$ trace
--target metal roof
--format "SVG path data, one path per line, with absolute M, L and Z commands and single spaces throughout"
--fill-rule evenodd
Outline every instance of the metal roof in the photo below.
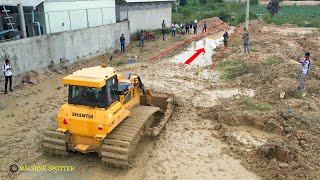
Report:
M 22 2 L 23 6 L 34 7 L 38 6 L 38 5 L 44 1 L 45 0 L 22 0 Z
M 0 0 L 0 5 L 11 6 L 17 6 L 17 4 L 21 3 L 21 0 Z
M 45 0 L 0 0 L 0 5 L 11 6 L 18 6 L 16 5 L 21 4 L 25 7 L 35 7 L 37 6 Z
M 95 67 L 83 68 L 63 78 L 63 82 L 64 84 L 73 85 L 83 86 L 94 87 L 103 87 L 106 83 L 106 79 L 110 78 L 117 74 L 113 67 L 107 67 L 97 66 Z

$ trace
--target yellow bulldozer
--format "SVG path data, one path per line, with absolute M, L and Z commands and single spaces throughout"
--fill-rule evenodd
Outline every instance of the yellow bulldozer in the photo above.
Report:
M 143 135 L 157 136 L 171 117 L 174 105 L 174 98 L 167 95 L 161 94 L 151 95 L 150 91 L 145 88 L 139 76 L 130 74 L 128 78 L 124 78 L 114 70 L 113 67 L 100 66 L 81 69 L 63 78 L 64 85 L 68 87 L 68 102 L 61 107 L 58 116 L 58 126 L 50 127 L 44 131 L 43 146 L 45 151 L 51 154 L 62 155 L 66 155 L 76 151 L 84 153 L 94 152 L 99 154 L 103 162 L 116 166 L 130 166 L 135 148 Z

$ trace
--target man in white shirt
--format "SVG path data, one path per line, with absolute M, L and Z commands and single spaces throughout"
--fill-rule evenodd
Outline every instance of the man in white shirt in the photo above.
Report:
M 300 83 L 298 87 L 299 90 L 304 90 L 305 86 L 305 81 L 309 70 L 311 65 L 310 53 L 308 52 L 306 53 L 305 54 L 305 58 L 298 61 L 301 63 L 301 76 Z
M 6 58 L 5 63 L 3 66 L 3 73 L 5 77 L 5 94 L 7 94 L 7 90 L 8 80 L 9 82 L 9 87 L 11 92 L 12 90 L 12 71 L 10 63 L 8 59 L 7 60 Z
M 175 37 L 176 33 L 177 26 L 175 22 L 173 22 L 172 25 L 172 37 Z

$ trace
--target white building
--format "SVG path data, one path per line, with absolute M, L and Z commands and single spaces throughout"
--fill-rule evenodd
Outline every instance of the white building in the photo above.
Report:
M 18 11 L 16 6 L 21 3 L 23 7 L 27 37 L 38 35 L 55 33 L 59 32 L 68 31 L 103 25 L 110 24 L 126 20 L 129 20 L 129 25 L 130 33 L 134 33 L 141 30 L 147 30 L 160 29 L 162 21 L 164 20 L 168 28 L 171 24 L 172 4 L 173 0 L 11 0 L 13 1 L 5 0 L 2 5 L 7 6 L 11 11 L 13 18 L 15 29 L 21 30 L 20 22 L 18 22 Z M 5 29 L 0 29 L 0 31 Z
M 52 0 L 23 0 L 23 6 L 32 6 L 36 8 L 37 12 L 34 20 L 39 22 L 44 29 L 44 33 L 53 33 L 73 30 L 103 25 L 114 23 L 116 22 L 115 11 L 115 0 Z
M 116 15 L 117 21 L 122 21 L 128 18 L 129 24 L 130 33 L 134 33 L 141 30 L 147 30 L 160 29 L 162 21 L 164 20 L 168 28 L 171 24 L 172 8 L 172 2 L 176 0 L 117 0 L 116 9 Z

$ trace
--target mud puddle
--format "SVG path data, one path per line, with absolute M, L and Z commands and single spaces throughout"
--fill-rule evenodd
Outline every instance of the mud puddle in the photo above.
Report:
M 252 127 L 246 126 L 236 126 L 238 127 L 234 127 L 231 131 L 232 131 L 231 135 L 235 138 L 234 139 L 243 145 L 249 148 L 259 147 L 260 146 L 268 142 L 268 140 L 272 139 L 276 139 L 278 136 L 278 135 L 270 133 L 265 132 L 261 130 Z
M 171 62 L 178 63 L 183 63 L 193 55 L 195 54 L 197 50 L 203 48 L 205 49 L 205 53 L 201 53 L 195 60 L 190 63 L 191 67 L 197 66 L 198 67 L 204 67 L 212 64 L 212 56 L 215 52 L 216 47 L 222 44 L 223 42 L 223 36 L 224 32 L 222 31 L 215 34 L 207 36 L 207 37 L 202 39 L 198 41 L 193 42 L 189 48 L 182 53 L 176 56 L 171 59 Z M 230 35 L 234 31 L 235 27 L 231 27 L 231 28 L 228 32 Z
M 192 103 L 194 107 L 201 107 L 205 108 L 212 107 L 218 104 L 220 98 L 225 98 L 223 99 L 231 98 L 238 95 L 239 96 L 244 96 L 253 97 L 254 95 L 254 90 L 248 89 L 244 90 L 234 89 L 225 89 L 227 90 L 223 90 L 203 91 L 196 94 L 192 100 Z

